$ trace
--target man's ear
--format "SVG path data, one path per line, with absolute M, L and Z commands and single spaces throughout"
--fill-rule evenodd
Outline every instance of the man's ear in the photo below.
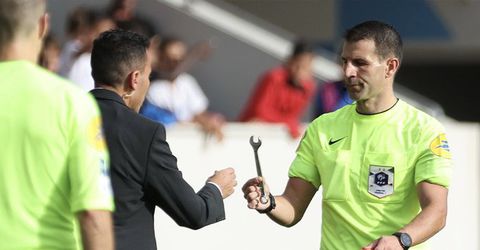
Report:
M 129 73 L 127 77 L 127 83 L 126 90 L 127 92 L 131 92 L 135 91 L 138 87 L 140 82 L 140 78 L 141 76 L 140 71 L 136 70 Z
M 39 31 L 38 35 L 39 39 L 42 39 L 48 34 L 49 28 L 50 17 L 49 17 L 48 13 L 44 13 L 39 19 L 38 23 L 39 27 Z
M 399 66 L 400 66 L 400 62 L 398 58 L 393 57 L 388 59 L 387 59 L 386 63 L 387 65 L 385 74 L 385 78 L 389 78 L 393 77 L 398 70 Z

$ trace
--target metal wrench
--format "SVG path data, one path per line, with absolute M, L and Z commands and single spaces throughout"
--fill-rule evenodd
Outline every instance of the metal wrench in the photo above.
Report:
M 261 138 L 257 138 L 257 142 L 254 141 L 254 136 L 251 136 L 250 139 L 250 144 L 252 147 L 254 151 L 256 167 L 257 175 L 260 177 L 262 177 L 262 173 L 258 155 L 258 149 L 261 145 L 262 143 L 260 139 Z M 267 204 L 268 200 L 264 190 L 263 179 L 261 184 L 260 182 L 260 187 L 261 193 L 260 202 L 263 204 Z

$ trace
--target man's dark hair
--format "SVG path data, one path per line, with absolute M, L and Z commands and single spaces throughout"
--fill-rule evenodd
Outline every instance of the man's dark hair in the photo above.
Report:
M 305 40 L 301 39 L 300 39 L 295 42 L 295 43 L 292 50 L 290 58 L 294 58 L 300 55 L 308 53 L 308 54 L 312 54 L 314 53 L 314 49 L 313 45 Z
M 364 39 L 373 40 L 375 43 L 376 51 L 379 56 L 382 60 L 387 58 L 388 56 L 393 55 L 398 58 L 401 63 L 403 52 L 402 48 L 403 44 L 400 34 L 396 31 L 394 27 L 388 24 L 378 21 L 366 21 L 355 26 L 346 31 L 344 37 L 346 42 L 356 42 Z
M 122 30 L 111 30 L 101 33 L 100 35 L 94 42 L 91 58 L 92 76 L 96 85 L 99 84 L 112 86 L 121 85 L 129 73 L 135 70 L 143 70 L 146 64 L 147 50 L 149 46 L 149 39 L 142 35 L 133 32 Z

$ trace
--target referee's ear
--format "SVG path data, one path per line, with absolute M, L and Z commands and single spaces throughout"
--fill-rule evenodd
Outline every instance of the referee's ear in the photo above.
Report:
M 386 79 L 391 78 L 393 78 L 398 70 L 400 65 L 400 62 L 398 58 L 394 57 L 393 57 L 386 60 L 387 67 L 386 68 L 385 77 Z
M 38 29 L 39 27 L 38 34 L 38 38 L 42 40 L 48 33 L 49 29 L 49 25 L 50 17 L 48 13 L 45 13 L 39 18 L 38 23 Z

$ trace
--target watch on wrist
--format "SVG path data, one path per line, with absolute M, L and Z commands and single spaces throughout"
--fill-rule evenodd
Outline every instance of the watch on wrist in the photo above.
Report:
M 274 209 L 275 209 L 276 205 L 275 199 L 273 195 L 270 192 L 269 197 L 270 203 L 269 207 L 265 208 L 267 209 L 261 210 L 257 210 L 258 212 L 262 214 L 267 213 L 268 213 Z
M 412 245 L 412 240 L 409 234 L 407 233 L 398 232 L 391 234 L 397 237 L 399 241 L 401 246 L 402 246 L 404 250 L 408 250 Z

